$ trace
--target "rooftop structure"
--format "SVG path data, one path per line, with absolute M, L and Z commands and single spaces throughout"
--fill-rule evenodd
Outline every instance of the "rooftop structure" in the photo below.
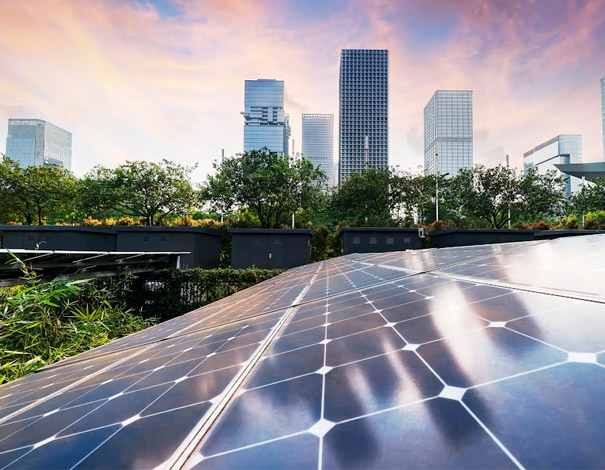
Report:
M 526 172 L 534 168 L 540 173 L 544 173 L 550 170 L 554 170 L 562 175 L 566 176 L 566 187 L 565 192 L 568 197 L 578 190 L 580 182 L 577 178 L 567 175 L 559 170 L 559 165 L 577 164 L 582 162 L 582 137 L 578 134 L 562 134 L 547 141 L 524 153 L 524 171 Z

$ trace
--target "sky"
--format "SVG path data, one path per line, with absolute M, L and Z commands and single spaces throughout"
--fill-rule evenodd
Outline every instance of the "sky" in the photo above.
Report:
M 474 162 L 489 165 L 502 164 L 509 153 L 512 165 L 522 168 L 522 153 L 560 133 L 582 133 L 584 162 L 603 160 L 600 81 L 605 74 L 605 0 L 597 0 L 225 0 L 0 0 L 0 152 L 5 148 L 8 118 L 40 118 L 73 132 L 73 170 L 79 177 L 97 164 L 113 167 L 127 160 L 159 161 L 164 158 L 189 166 L 197 164 L 193 179 L 201 182 L 222 150 L 229 156 L 243 151 L 243 89 L 245 79 L 272 78 L 285 80 L 287 94 L 285 108 L 290 117 L 296 148 L 300 152 L 302 113 L 335 113 L 335 159 L 338 151 L 338 84 L 340 51 L 344 48 L 389 49 L 389 163 L 413 171 L 423 164 L 423 108 L 437 89 L 473 89 L 474 123 Z

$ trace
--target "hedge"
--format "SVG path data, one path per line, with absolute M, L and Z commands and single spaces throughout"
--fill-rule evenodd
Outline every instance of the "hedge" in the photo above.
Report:
M 197 268 L 183 270 L 171 269 L 161 270 L 120 281 L 121 291 L 117 293 L 122 301 L 129 307 L 140 313 L 144 317 L 152 317 L 164 321 L 220 299 L 280 274 L 283 270 L 247 269 L 218 269 L 206 270 Z M 106 286 L 116 282 L 113 278 L 97 279 L 100 285 Z

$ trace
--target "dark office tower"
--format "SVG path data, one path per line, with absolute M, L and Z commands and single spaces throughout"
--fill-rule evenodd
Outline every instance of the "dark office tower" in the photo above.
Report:
M 340 74 L 340 100 L 338 180 L 340 184 L 344 183 L 352 173 L 360 171 L 365 168 L 366 157 L 370 168 L 388 168 L 388 50 L 343 49 L 341 53 Z

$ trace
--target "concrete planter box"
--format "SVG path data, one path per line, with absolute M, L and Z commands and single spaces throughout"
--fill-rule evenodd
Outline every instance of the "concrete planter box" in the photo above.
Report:
M 3 232 L 3 240 L 2 247 L 10 249 L 28 249 L 78 251 L 116 251 L 116 233 L 110 228 L 104 228 L 77 226 L 0 226 L 0 232 Z
M 238 269 L 243 269 L 253 267 L 264 269 L 286 269 L 291 268 L 309 263 L 310 251 L 310 240 L 312 236 L 312 231 L 307 229 L 229 229 L 228 233 L 232 236 L 231 260 L 231 267 Z
M 421 248 L 421 240 L 418 229 L 414 228 L 361 227 L 347 227 L 341 229 L 339 233 L 343 248 L 344 254 L 357 253 L 383 252 L 400 251 L 408 249 L 417 249 Z
M 527 241 L 534 241 L 534 231 L 530 230 L 485 229 L 452 229 L 448 230 L 435 231 L 431 235 L 431 240 L 432 246 L 440 248 L 448 247 L 476 245 L 500 243 Z
M 198 268 L 211 269 L 219 267 L 222 233 L 221 231 L 195 227 L 117 226 L 113 229 L 117 235 L 117 251 L 172 252 L 188 252 L 192 254 L 180 256 L 180 268 Z

